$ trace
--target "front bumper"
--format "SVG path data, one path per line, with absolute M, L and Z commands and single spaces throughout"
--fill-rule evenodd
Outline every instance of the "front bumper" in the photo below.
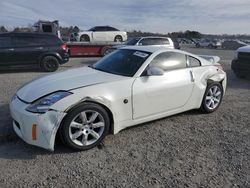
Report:
M 65 53 L 63 57 L 61 62 L 60 63 L 60 64 L 64 64 L 68 62 L 69 60 L 69 55 L 70 57 L 69 53 Z
M 232 60 L 231 67 L 234 72 L 237 72 L 246 74 L 250 74 L 250 59 L 249 62 L 245 62 L 244 60 L 244 62 L 237 59 L 233 59 L 235 60 Z
M 52 151 L 54 150 L 54 146 L 56 133 L 64 116 L 67 115 L 63 112 L 60 112 L 52 110 L 47 112 L 43 114 L 38 114 L 29 112 L 25 110 L 29 104 L 22 102 L 18 97 L 14 97 L 10 103 L 10 109 L 11 115 L 13 119 L 13 126 L 14 130 L 18 136 L 26 142 L 26 143 L 47 149 Z M 36 139 L 31 135 L 34 134 L 34 129 L 32 134 L 32 128 L 35 123 L 36 127 Z

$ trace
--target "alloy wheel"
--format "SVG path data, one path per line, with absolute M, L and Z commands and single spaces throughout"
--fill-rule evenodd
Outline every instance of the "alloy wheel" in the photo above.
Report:
M 212 86 L 207 93 L 205 100 L 206 107 L 211 110 L 215 109 L 220 104 L 222 93 L 221 88 L 216 85 L 214 86 Z
M 105 124 L 104 118 L 99 112 L 92 110 L 85 110 L 76 115 L 71 122 L 69 128 L 69 135 L 72 142 L 79 146 L 88 146 L 97 142 L 104 132 Z

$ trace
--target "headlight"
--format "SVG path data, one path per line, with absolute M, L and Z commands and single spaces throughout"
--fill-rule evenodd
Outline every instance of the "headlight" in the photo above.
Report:
M 26 110 L 35 113 L 43 113 L 47 112 L 50 106 L 51 106 L 60 100 L 72 94 L 71 92 L 63 91 L 59 91 L 54 93 L 53 93 L 46 96 L 38 100 L 26 108 Z

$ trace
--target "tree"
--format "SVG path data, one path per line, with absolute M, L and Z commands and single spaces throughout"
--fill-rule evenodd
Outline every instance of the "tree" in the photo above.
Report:
M 0 29 L 0 33 L 7 32 L 9 31 L 3 26 L 1 26 Z
M 79 27 L 75 26 L 74 25 L 73 32 L 79 33 L 78 32 L 80 31 Z

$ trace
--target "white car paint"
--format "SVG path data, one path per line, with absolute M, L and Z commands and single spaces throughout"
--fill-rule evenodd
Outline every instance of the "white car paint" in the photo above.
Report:
M 133 77 L 120 76 L 95 70 L 89 67 L 85 67 L 66 71 L 49 75 L 35 80 L 27 84 L 20 88 L 10 102 L 10 108 L 11 114 L 14 120 L 13 124 L 15 132 L 25 141 L 30 144 L 45 148 L 45 149 L 54 150 L 55 136 L 62 120 L 69 110 L 75 106 L 85 101 L 91 101 L 104 106 L 112 112 L 113 120 L 113 133 L 115 134 L 127 127 L 175 114 L 192 109 L 200 108 L 208 80 L 222 81 L 223 88 L 225 94 L 226 84 L 226 73 L 213 65 L 217 62 L 212 63 L 198 56 L 189 53 L 171 49 L 152 47 L 134 47 L 126 47 L 123 49 L 129 49 L 145 51 L 152 53 L 138 70 Z M 167 51 L 173 51 L 185 54 L 190 55 L 200 60 L 202 66 L 175 70 L 167 72 L 163 76 L 140 77 L 141 74 L 156 55 Z M 50 110 L 43 114 L 28 112 L 26 109 L 30 104 L 43 96 L 59 90 L 67 90 L 73 93 L 57 102 L 50 107 Z M 37 124 L 37 139 L 33 141 L 31 137 L 33 124 Z M 128 103 L 124 104 L 124 99 L 128 99 Z M 16 122 L 19 123 L 20 129 L 17 127 Z
M 119 42 L 126 41 L 127 39 L 127 32 L 123 31 L 83 31 L 78 33 L 77 41 L 81 41 L 81 36 L 85 35 L 89 37 L 90 41 L 88 42 L 114 42 L 116 36 L 120 36 L 122 37 L 122 41 Z

